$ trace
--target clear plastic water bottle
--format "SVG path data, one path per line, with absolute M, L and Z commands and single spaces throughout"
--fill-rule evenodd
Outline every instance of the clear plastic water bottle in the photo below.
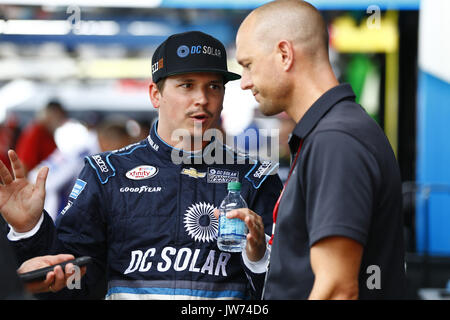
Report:
M 220 214 L 219 219 L 218 246 L 220 250 L 231 252 L 240 252 L 246 247 L 246 237 L 248 230 L 245 222 L 237 218 L 230 219 L 226 217 L 226 213 L 234 209 L 243 208 L 247 208 L 247 204 L 240 194 L 241 186 L 240 182 L 230 182 L 228 185 L 228 194 L 222 202 L 219 208 Z

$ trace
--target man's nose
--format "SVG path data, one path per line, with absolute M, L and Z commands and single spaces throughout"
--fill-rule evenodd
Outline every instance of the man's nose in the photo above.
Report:
M 252 88 L 253 86 L 253 84 L 251 80 L 250 76 L 249 76 L 247 71 L 243 71 L 241 77 L 240 86 L 242 90 L 247 90 Z
M 206 105 L 208 102 L 208 96 L 206 90 L 202 89 L 199 89 L 196 93 L 195 100 L 195 104 L 202 105 Z

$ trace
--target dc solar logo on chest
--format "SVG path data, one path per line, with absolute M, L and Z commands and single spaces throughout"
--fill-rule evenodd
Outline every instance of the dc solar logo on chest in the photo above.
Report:
M 192 204 L 186 211 L 184 219 L 185 228 L 189 235 L 196 241 L 203 242 L 203 243 L 213 241 L 217 238 L 218 226 L 218 219 L 215 217 L 214 212 L 215 206 L 209 203 L 202 202 L 200 203 Z
M 183 58 L 189 55 L 190 50 L 188 46 L 184 45 L 180 45 L 182 46 L 178 47 L 177 51 L 177 55 L 181 58 Z

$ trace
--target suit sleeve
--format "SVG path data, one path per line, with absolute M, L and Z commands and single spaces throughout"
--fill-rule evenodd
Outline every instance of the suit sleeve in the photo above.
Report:
M 271 175 L 267 175 L 264 180 L 255 191 L 254 196 L 250 203 L 248 204 L 250 209 L 258 214 L 262 217 L 267 241 L 272 233 L 273 221 L 273 209 L 282 189 L 282 184 L 278 174 L 273 174 Z M 257 299 L 261 299 L 265 280 L 266 272 L 258 273 L 252 272 L 242 260 L 243 266 L 251 287 L 252 298 Z

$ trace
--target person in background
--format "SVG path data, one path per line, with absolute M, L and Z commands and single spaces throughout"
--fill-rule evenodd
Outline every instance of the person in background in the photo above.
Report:
M 34 121 L 25 128 L 17 140 L 16 151 L 24 165 L 26 172 L 31 170 L 43 160 L 47 158 L 57 147 L 54 138 L 54 132 L 59 127 L 67 120 L 67 113 L 61 104 L 56 101 L 50 101 L 38 114 L 35 121 Z
M 106 118 L 100 122 L 97 128 L 97 133 L 99 148 L 101 149 L 96 153 L 101 152 L 112 151 L 120 149 L 130 144 L 143 140 L 139 138 L 134 138 L 129 131 L 127 124 L 130 120 L 126 118 Z M 147 132 L 143 138 L 148 137 L 148 132 Z
M 85 157 L 99 153 L 116 150 L 124 147 L 132 143 L 137 142 L 127 130 L 127 124 L 128 118 L 124 117 L 109 116 L 99 121 L 99 123 L 89 129 L 84 124 L 72 119 L 67 121 L 55 131 L 55 136 L 60 137 L 57 140 L 58 147 L 44 160 L 28 173 L 28 179 L 32 181 L 36 180 L 39 170 L 43 167 L 49 167 L 49 172 L 46 183 L 46 195 L 44 208 L 55 222 L 58 215 L 66 205 L 73 185 L 84 164 Z M 74 136 L 78 137 L 74 142 L 73 138 Z

